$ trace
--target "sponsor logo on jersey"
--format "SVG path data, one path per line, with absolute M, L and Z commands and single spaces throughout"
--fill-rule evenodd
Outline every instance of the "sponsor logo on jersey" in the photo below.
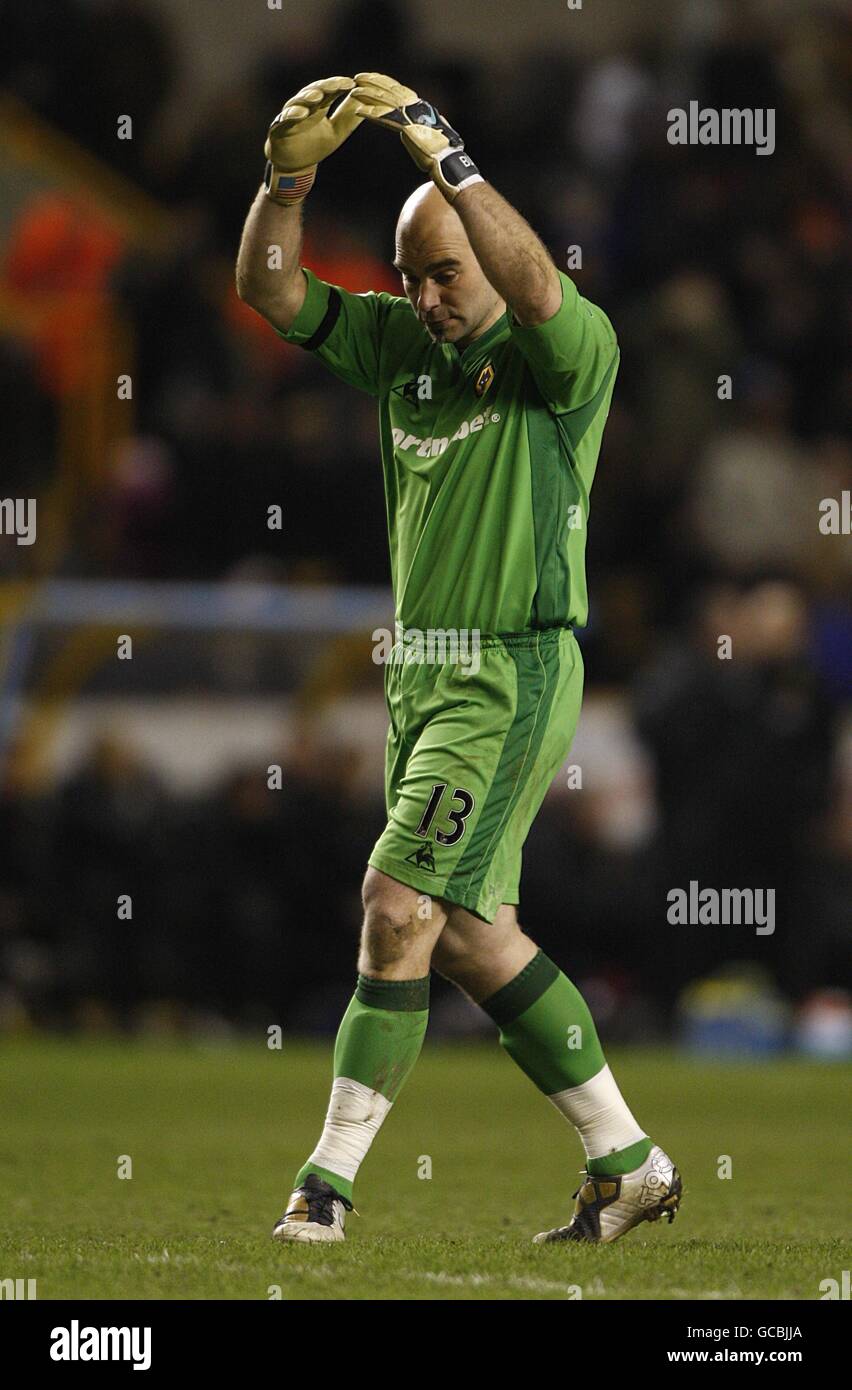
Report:
M 490 362 L 482 368 L 477 377 L 474 386 L 476 395 L 481 398 L 486 392 L 494 380 L 495 372 L 492 362 Z
M 452 436 L 422 438 L 395 426 L 391 432 L 395 448 L 399 451 L 415 449 L 418 457 L 423 458 L 436 457 L 444 453 L 451 443 L 466 439 L 470 435 L 478 433 L 491 424 L 500 423 L 501 417 L 498 412 L 476 414 L 472 419 L 463 421 Z

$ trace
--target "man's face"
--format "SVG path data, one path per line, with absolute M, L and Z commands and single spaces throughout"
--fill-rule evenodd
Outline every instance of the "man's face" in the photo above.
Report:
M 403 289 L 420 321 L 434 341 L 452 343 L 462 347 L 486 330 L 503 312 L 503 302 L 486 279 L 474 255 L 459 219 L 449 209 L 430 216 L 430 209 L 421 209 L 412 219 L 401 224 L 397 234 L 394 264 L 402 276 Z

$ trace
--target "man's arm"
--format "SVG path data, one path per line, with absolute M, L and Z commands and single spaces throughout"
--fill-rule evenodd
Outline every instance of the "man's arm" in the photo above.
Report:
M 236 272 L 237 288 L 240 298 L 261 314 L 286 341 L 309 350 L 343 381 L 376 397 L 381 389 L 380 346 L 387 309 L 395 298 L 387 294 L 355 294 L 324 281 L 300 264 L 302 227 L 299 206 L 283 207 L 270 200 L 262 188 L 248 213 L 239 249 Z M 419 335 L 423 333 L 404 299 L 397 301 L 406 308 L 405 321 Z M 270 247 L 281 248 L 281 269 L 269 269 Z
M 304 303 L 306 292 L 306 280 L 301 268 L 302 225 L 301 202 L 290 206 L 278 204 L 268 197 L 265 188 L 261 187 L 249 211 L 243 231 L 236 266 L 236 284 L 239 297 L 259 313 L 279 331 L 288 332 Z M 271 248 L 281 248 L 281 268 L 270 269 Z
M 571 412 L 574 444 L 587 432 L 594 417 L 608 407 L 618 361 L 618 346 L 612 326 L 603 312 L 580 296 L 573 281 L 556 267 L 542 243 L 519 213 L 484 179 L 459 134 L 436 108 L 390 76 L 374 73 L 358 73 L 350 97 L 356 114 L 396 132 L 417 166 L 429 176 L 459 216 L 480 266 L 511 312 L 510 327 L 515 344 L 525 356 L 538 388 L 551 409 L 564 418 Z
M 461 136 L 432 104 L 420 98 L 416 92 L 383 73 L 358 73 L 350 95 L 355 113 L 397 132 L 418 167 L 428 174 L 461 219 L 475 255 L 487 277 L 522 326 L 534 326 L 553 318 L 564 300 L 558 272 L 541 241 L 520 214 L 486 181 L 465 149 Z
M 488 182 L 476 182 L 461 190 L 450 203 L 460 217 L 475 255 L 489 282 L 499 293 L 521 325 L 532 326 L 545 322 L 556 314 L 562 303 L 562 287 L 556 267 L 540 239 L 522 216 Z
M 265 184 L 259 191 L 246 220 L 237 261 L 236 276 L 238 294 L 281 332 L 289 331 L 304 302 L 308 286 L 300 267 L 301 239 L 301 204 L 313 185 L 318 164 L 336 150 L 363 121 L 351 97 L 353 78 L 339 76 L 313 81 L 290 98 L 269 128 L 264 148 L 267 161 Z M 270 269 L 271 248 L 280 248 L 281 268 Z

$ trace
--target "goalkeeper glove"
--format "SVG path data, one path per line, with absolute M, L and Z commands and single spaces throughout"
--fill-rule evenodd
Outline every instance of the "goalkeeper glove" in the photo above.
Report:
M 402 142 L 420 169 L 429 175 L 448 200 L 452 201 L 462 189 L 474 183 L 484 181 L 475 163 L 465 151 L 462 138 L 430 103 L 420 99 L 413 90 L 384 75 L 375 73 L 359 73 L 355 79 L 356 85 L 350 94 L 355 110 L 360 116 L 399 132 Z
M 351 78 L 338 76 L 310 83 L 289 99 L 270 126 L 264 147 L 267 163 L 264 181 L 268 197 L 281 204 L 291 205 L 302 201 L 313 185 L 318 163 L 336 150 L 361 123 L 363 117 L 357 110 L 351 92 L 355 84 Z M 330 115 L 329 110 L 345 91 L 346 95 Z

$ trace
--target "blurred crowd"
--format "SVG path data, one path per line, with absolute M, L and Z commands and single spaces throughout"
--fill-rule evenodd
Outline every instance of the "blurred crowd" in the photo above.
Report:
M 838 762 L 838 703 L 808 657 L 808 605 L 792 583 L 763 582 L 744 588 L 720 586 L 704 591 L 684 629 L 644 664 L 626 690 L 632 717 L 654 772 L 656 819 L 647 834 L 613 836 L 611 810 L 591 774 L 580 791 L 559 777 L 532 829 L 524 854 L 522 921 L 532 936 L 591 992 L 605 1034 L 626 1040 L 657 1038 L 671 1026 L 685 987 L 734 962 L 757 962 L 785 998 L 796 1003 L 848 977 L 852 880 L 852 781 Z M 62 783 L 32 790 L 13 751 L 0 795 L 0 1030 L 31 1024 L 185 1031 L 284 1024 L 294 1031 L 333 1031 L 351 987 L 360 917 L 359 888 L 366 859 L 385 822 L 381 798 L 359 774 L 363 749 L 344 740 L 331 750 L 307 717 L 278 755 L 281 789 L 270 788 L 266 757 L 234 767 L 201 793 L 178 795 L 126 739 L 100 736 L 81 766 Z M 772 933 L 758 937 L 749 924 L 671 926 L 667 919 L 668 892 L 698 886 L 771 889 L 776 899 Z M 451 1031 L 473 1025 L 438 981 L 436 1028 Z M 719 660 L 719 632 L 729 639 L 737 659 Z
M 41 190 L 17 210 L 0 257 L 2 288 L 35 327 L 0 330 L 0 391 L 16 402 L 8 433 L 8 494 L 47 496 L 57 483 L 66 405 L 107 320 L 120 347 L 109 363 L 133 374 L 132 426 L 107 431 L 107 454 L 76 498 L 56 568 L 70 577 L 216 579 L 250 573 L 280 580 L 386 584 L 389 576 L 374 403 L 334 380 L 307 354 L 283 344 L 233 293 L 233 265 L 243 219 L 262 175 L 264 130 L 286 97 L 317 75 L 382 68 L 429 96 L 464 135 L 484 174 L 527 216 L 564 270 L 581 247 L 580 292 L 605 307 L 620 337 L 622 366 L 592 499 L 588 560 L 592 615 L 584 640 L 588 683 L 626 689 L 656 774 L 658 826 L 652 843 L 634 851 L 606 848 L 582 799 L 551 798 L 532 834 L 524 866 L 528 926 L 571 968 L 600 973 L 613 960 L 665 1008 L 688 978 L 723 958 L 726 946 L 661 928 L 660 893 L 689 881 L 777 887 L 780 925 L 760 949 L 790 994 L 838 977 L 849 888 L 849 780 L 840 763 L 839 723 L 852 686 L 849 537 L 820 530 L 820 503 L 852 488 L 849 411 L 851 300 L 846 222 L 852 137 L 843 99 L 843 13 L 837 6 L 682 5 L 654 37 L 590 59 L 542 41 L 496 65 L 432 52 L 417 36 L 417 8 L 403 0 L 351 0 L 178 129 L 170 101 L 185 55 L 159 12 L 142 3 L 36 0 L 7 10 L 0 81 L 37 115 L 155 200 L 168 231 L 145 240 L 69 189 Z M 175 802 L 128 750 L 100 744 L 71 782 L 44 795 L 19 784 L 10 758 L 2 798 L 0 929 L 6 973 L 35 1012 L 64 1018 L 88 998 L 126 1009 L 162 995 L 232 1019 L 259 1005 L 298 1015 L 306 979 L 318 998 L 350 981 L 359 874 L 383 816 L 328 783 L 321 757 L 289 768 L 287 795 L 272 799 L 255 771 L 238 772 L 201 802 Z M 363 127 L 320 173 L 306 208 L 305 264 L 347 288 L 401 290 L 389 261 L 396 210 L 420 176 L 386 132 Z M 776 109 L 776 153 L 758 158 L 751 147 L 673 146 L 666 141 L 666 111 L 696 99 L 702 106 Z M 97 906 L 135 882 L 158 902 L 122 934 Z M 0 576 L 26 577 L 39 556 L 0 537 Z M 133 111 L 135 139 L 117 141 L 113 112 Z M 284 506 L 283 532 L 266 530 L 269 504 Z M 732 660 L 719 660 L 719 635 L 732 637 Z M 61 921 L 44 905 L 64 901 Z
M 369 834 L 336 764 L 334 781 L 322 770 L 328 765 L 304 746 L 283 762 L 285 792 L 270 793 L 265 769 L 234 771 L 204 796 L 175 798 L 139 756 L 119 739 L 98 739 L 84 765 L 63 785 L 38 796 L 21 793 L 9 776 L 0 816 L 0 979 L 0 1028 L 32 1021 L 53 1026 L 107 1026 L 169 1019 L 174 1026 L 228 1024 L 320 1028 L 334 1024 L 322 1001 L 328 991 L 332 1014 L 338 1000 L 334 987 L 354 969 L 358 891 Z
M 655 42 L 590 60 L 536 41 L 498 68 L 464 58 L 438 57 L 417 39 L 417 8 L 400 0 L 344 0 L 324 28 L 277 53 L 178 131 L 163 118 L 183 55 L 158 12 L 142 4 L 51 0 L 10 9 L 0 77 L 36 111 L 151 195 L 169 214 L 167 235 L 146 248 L 68 194 L 40 195 L 20 209 L 2 257 L 5 286 L 27 304 L 55 295 L 65 307 L 28 351 L 4 335 L 0 371 L 17 398 L 15 466 L 30 481 L 49 481 L 56 459 L 50 423 L 79 362 L 86 333 L 84 297 L 101 291 L 128 330 L 126 371 L 133 375 L 134 433 L 120 438 L 65 560 L 75 574 L 217 577 L 252 554 L 264 554 L 285 578 L 318 573 L 350 582 L 386 581 L 388 572 L 373 403 L 337 382 L 307 355 L 282 343 L 233 293 L 233 266 L 242 223 L 262 175 L 264 130 L 281 103 L 314 75 L 382 66 L 429 96 L 455 121 L 488 177 L 528 217 L 564 269 L 572 246 L 582 248 L 582 267 L 573 272 L 583 293 L 606 308 L 620 336 L 623 363 L 595 493 L 589 557 L 595 609 L 606 629 L 601 677 L 618 676 L 644 653 L 657 625 L 673 622 L 704 575 L 780 571 L 799 578 L 823 604 L 849 576 L 848 546 L 818 532 L 818 502 L 848 488 L 849 285 L 843 197 L 848 196 L 850 129 L 843 103 L 842 16 L 827 6 L 773 12 L 747 3 L 682 8 Z M 391 261 L 395 213 L 420 176 L 388 133 L 365 124 L 321 171 L 306 206 L 306 263 L 350 288 L 402 291 Z M 775 107 L 777 149 L 760 158 L 750 146 L 670 146 L 665 112 L 692 99 L 710 107 Z M 265 532 L 266 507 L 280 499 L 287 518 L 282 536 Z M 114 112 L 133 111 L 134 139 L 117 140 Z M 61 338 L 55 320 L 68 315 L 81 331 Z M 34 558 L 4 547 L 6 565 Z M 731 400 L 717 395 L 721 376 L 731 377 Z M 68 102 L 67 71 L 75 73 L 74 100 Z
M 59 786 L 28 789 L 15 756 L 9 761 L 0 802 L 0 1029 L 25 1025 L 152 1028 L 185 1031 L 284 1024 L 294 1031 L 333 1031 L 351 988 L 360 918 L 359 888 L 367 856 L 385 821 L 381 798 L 364 789 L 357 746 L 325 749 L 307 723 L 280 753 L 281 790 L 269 789 L 266 765 L 234 768 L 200 794 L 177 796 L 125 740 L 102 736 L 79 768 Z M 533 828 L 524 853 L 522 921 L 534 938 L 594 995 L 604 1032 L 628 1040 L 657 1037 L 670 1025 L 683 988 L 731 961 L 757 961 L 791 1001 L 844 980 L 849 958 L 849 902 L 852 889 L 852 810 L 835 762 L 836 709 L 804 656 L 805 604 L 793 586 L 768 583 L 745 593 L 719 589 L 705 600 L 684 633 L 643 670 L 632 688 L 633 715 L 656 771 L 656 832 L 623 843 L 609 833 L 594 782 L 577 792 L 558 779 Z M 773 934 L 760 937 L 744 925 L 671 927 L 666 921 L 667 893 L 692 881 L 703 887 L 772 888 L 777 899 Z M 458 1013 L 438 983 L 436 1027 L 454 1028 Z M 716 633 L 721 623 L 739 649 L 738 661 L 719 662 Z

